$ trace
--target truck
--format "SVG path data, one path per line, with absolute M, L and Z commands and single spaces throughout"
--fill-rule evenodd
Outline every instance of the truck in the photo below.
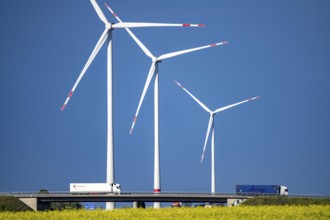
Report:
M 236 194 L 243 195 L 243 194 L 258 195 L 280 195 L 287 196 L 288 194 L 288 187 L 281 185 L 236 185 Z
M 70 183 L 70 193 L 75 194 L 120 194 L 121 192 L 121 185 L 112 183 L 113 184 L 103 183 Z

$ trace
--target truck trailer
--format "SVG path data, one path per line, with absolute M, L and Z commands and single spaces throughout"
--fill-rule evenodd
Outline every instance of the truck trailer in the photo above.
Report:
M 264 195 L 282 195 L 287 196 L 288 194 L 288 189 L 286 186 L 278 185 L 236 185 L 236 193 L 241 195 L 244 194 L 249 194 L 253 195 L 257 194 Z
M 70 193 L 79 194 L 120 194 L 121 192 L 121 186 L 120 184 L 116 184 L 98 183 L 70 183 Z

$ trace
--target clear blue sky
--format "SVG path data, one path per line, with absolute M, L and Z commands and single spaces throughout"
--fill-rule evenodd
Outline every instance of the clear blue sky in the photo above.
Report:
M 148 0 L 106 0 L 124 21 L 187 23 L 206 23 L 206 28 L 164 28 L 134 29 L 133 31 L 152 53 L 156 55 L 227 40 L 229 44 L 169 59 L 160 64 L 160 101 L 161 169 L 162 191 L 210 192 L 210 145 L 208 145 L 204 163 L 199 163 L 206 132 L 209 115 L 174 83 L 175 78 L 210 108 L 214 109 L 259 95 L 260 99 L 223 112 L 215 116 L 217 192 L 234 192 L 234 184 L 286 184 L 292 194 L 330 194 L 330 134 L 330 42 L 330 2 L 326 0 L 313 1 L 309 0 L 276 1 L 264 0 L 207 0 L 203 1 L 175 0 L 162 1 Z M 64 112 L 59 110 L 104 29 L 104 24 L 100 21 L 89 0 L 31 1 L 15 1 L 0 1 L 0 59 L 0 96 L 1 100 L 0 117 L 0 162 L 1 172 L 0 191 L 36 191 L 43 187 L 53 191 L 69 191 L 69 182 L 106 182 L 106 49 L 102 49 L 81 82 Z M 148 92 L 142 107 L 133 135 L 128 134 L 151 62 L 124 30 L 114 30 L 114 42 L 115 146 L 115 178 L 122 186 L 124 191 L 153 191 L 153 86 Z M 116 22 L 103 6 L 103 0 L 98 3 L 110 21 Z

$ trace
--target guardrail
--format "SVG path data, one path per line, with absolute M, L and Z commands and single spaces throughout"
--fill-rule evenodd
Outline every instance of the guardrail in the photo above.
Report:
M 187 195 L 187 194 L 200 195 L 238 195 L 234 193 L 218 193 L 200 192 L 177 192 L 171 191 L 173 192 L 167 192 L 167 191 L 159 193 L 149 192 L 144 192 L 138 191 L 140 192 L 132 191 L 126 191 L 120 193 L 124 195 L 129 194 L 141 194 L 145 195 L 162 194 L 168 194 Z M 42 193 L 33 191 L 24 191 L 26 192 L 20 191 L 16 191 L 18 192 L 0 192 L 0 195 L 24 195 L 29 194 L 33 195 L 38 194 L 73 194 L 68 191 L 50 191 L 46 193 Z M 99 193 L 103 193 L 103 192 L 97 192 Z M 105 192 L 104 193 L 108 193 L 109 192 Z

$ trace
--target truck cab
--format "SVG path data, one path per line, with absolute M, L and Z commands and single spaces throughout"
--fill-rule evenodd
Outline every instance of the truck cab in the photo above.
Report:
M 112 190 L 114 194 L 121 194 L 121 185 L 119 184 L 113 184 L 112 186 Z
M 284 186 L 281 185 L 280 188 L 280 195 L 288 196 L 288 187 Z

